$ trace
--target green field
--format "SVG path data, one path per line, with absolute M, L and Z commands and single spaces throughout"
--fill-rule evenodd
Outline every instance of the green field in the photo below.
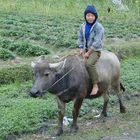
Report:
M 18 2 L 8 1 L 1 2 L 2 7 L 0 11 L 0 54 L 0 59 L 6 60 L 7 58 L 12 59 L 17 56 L 22 57 L 28 57 L 35 56 L 46 55 L 51 52 L 54 47 L 53 52 L 57 48 L 76 48 L 76 43 L 77 33 L 80 25 L 83 21 L 83 10 L 87 3 L 88 2 L 83 2 L 79 5 L 77 3 L 81 1 L 74 2 L 70 1 L 65 2 L 61 1 L 59 2 L 51 0 L 52 1 L 45 1 L 41 0 L 39 1 L 35 0 L 30 2 L 19 0 Z M 130 6 L 131 11 L 125 12 L 116 12 L 112 6 L 112 11 L 108 14 L 107 9 L 108 5 L 104 2 L 100 3 L 95 2 L 100 15 L 99 21 L 104 25 L 106 38 L 118 38 L 126 40 L 126 41 L 132 39 L 136 38 L 140 36 L 140 22 L 139 9 L 134 7 L 134 3 Z M 49 11 L 44 13 L 38 12 L 42 9 L 43 11 L 46 7 Z
M 94 132 L 90 129 L 92 124 L 92 119 L 96 122 L 95 125 L 100 125 L 100 121 L 92 118 L 97 113 L 90 113 L 94 106 L 95 110 L 101 111 L 103 99 L 90 100 L 85 100 L 82 106 L 80 114 L 80 121 L 81 131 L 76 135 L 67 136 L 67 132 L 59 139 L 82 139 L 91 138 L 100 139 L 105 136 L 105 132 L 109 136 L 120 137 L 123 132 L 125 126 L 128 126 L 127 122 L 134 124 L 128 128 L 137 135 L 136 130 L 140 130 L 139 126 L 140 122 L 137 116 L 139 112 L 136 112 L 140 109 L 139 102 L 139 96 L 131 101 L 126 99 L 129 98 L 137 92 L 140 93 L 140 23 L 140 2 L 137 0 L 124 0 L 124 5 L 128 5 L 129 11 L 118 12 L 113 4 L 109 5 L 106 1 L 88 0 L 90 1 L 75 0 L 77 1 L 67 0 L 68 1 L 60 0 L 59 1 L 53 0 L 0 0 L 0 65 L 0 139 L 20 139 L 27 140 L 38 139 L 36 140 L 50 139 L 50 135 L 57 129 L 56 126 L 51 126 L 52 122 L 56 124 L 57 118 L 57 106 L 55 98 L 49 94 L 44 96 L 43 99 L 32 99 L 27 94 L 32 85 L 32 71 L 30 66 L 30 62 L 36 60 L 40 55 L 45 55 L 48 60 L 52 62 L 59 61 L 53 58 L 58 55 L 60 58 L 72 53 L 79 52 L 76 45 L 77 33 L 80 25 L 83 21 L 83 11 L 87 4 L 94 3 L 99 11 L 99 21 L 103 24 L 105 31 L 104 48 L 117 54 L 121 61 L 121 79 L 127 91 L 124 93 L 126 104 L 129 109 L 126 115 L 119 115 L 119 118 L 114 115 L 119 113 L 113 110 L 116 108 L 116 98 L 112 94 L 109 105 L 112 113 L 109 118 L 115 124 L 115 119 L 117 119 L 117 125 L 111 125 L 109 131 L 106 132 L 106 125 L 100 126 L 101 131 L 98 131 L 98 128 L 93 128 Z M 71 118 L 71 113 L 73 104 L 69 102 L 65 115 Z M 41 134 L 36 133 L 42 128 L 46 130 Z M 86 120 L 88 125 L 87 128 L 82 126 Z M 111 12 L 107 12 L 107 7 L 111 7 Z M 84 127 L 87 132 L 83 131 Z

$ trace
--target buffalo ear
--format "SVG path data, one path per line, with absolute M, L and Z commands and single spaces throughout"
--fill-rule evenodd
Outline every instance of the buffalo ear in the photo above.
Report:
M 31 65 L 31 67 L 34 68 L 36 64 L 36 62 L 35 64 L 32 60 Z
M 40 61 L 45 60 L 45 56 L 41 55 L 43 56 L 40 56 L 38 60 L 36 61 L 38 62 L 42 62 Z

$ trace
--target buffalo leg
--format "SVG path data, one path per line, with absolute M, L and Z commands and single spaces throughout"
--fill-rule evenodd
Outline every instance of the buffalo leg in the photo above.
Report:
M 126 109 L 124 105 L 123 106 L 122 97 L 122 91 L 120 91 L 120 82 L 116 88 L 117 95 L 119 100 L 120 106 L 120 113 L 125 113 L 126 111 Z
M 126 113 L 126 109 L 122 102 L 122 93 L 121 92 L 117 92 L 119 93 L 117 94 L 119 99 L 120 107 L 120 113 Z
M 104 101 L 103 108 L 103 109 L 101 113 L 102 116 L 107 117 L 107 107 L 109 99 L 108 93 L 107 93 L 103 94 Z
M 120 107 L 120 113 L 126 113 L 126 109 L 122 103 L 122 100 L 119 99 Z
M 58 106 L 59 112 L 58 110 L 59 116 L 58 129 L 57 134 L 56 132 L 55 136 L 60 136 L 63 132 L 63 120 L 65 108 L 65 103 L 63 102 L 58 98 L 57 99 Z
M 70 132 L 76 132 L 78 128 L 77 124 L 77 120 L 79 113 L 79 111 L 81 107 L 83 100 L 84 99 L 79 98 L 81 99 L 76 99 L 74 104 L 73 113 L 73 121 Z

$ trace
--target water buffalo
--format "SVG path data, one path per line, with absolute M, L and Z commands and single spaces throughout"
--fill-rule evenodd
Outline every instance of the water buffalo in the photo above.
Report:
M 99 89 L 98 93 L 94 96 L 90 97 L 90 93 L 92 89 L 92 85 L 91 80 L 87 72 L 83 57 L 77 56 L 69 56 L 64 59 L 60 62 L 51 64 L 47 60 L 43 59 L 36 63 L 32 62 L 31 66 L 33 67 L 34 75 L 34 83 L 32 89 L 30 90 L 30 94 L 32 97 L 36 97 L 41 96 L 47 91 L 48 91 L 53 94 L 56 95 L 58 104 L 59 112 L 59 119 L 58 130 L 56 135 L 59 135 L 63 133 L 63 121 L 65 106 L 66 103 L 73 100 L 74 101 L 73 116 L 73 122 L 70 131 L 75 133 L 78 128 L 77 125 L 77 119 L 81 105 L 82 105 L 83 99 L 87 98 L 90 99 L 95 98 L 101 96 L 103 96 L 104 100 L 103 109 L 101 113 L 103 116 L 107 116 L 107 106 L 109 99 L 108 94 L 110 90 L 111 89 L 115 90 L 119 99 L 120 107 L 120 112 L 123 113 L 125 112 L 125 108 L 122 102 L 122 94 L 121 89 L 125 90 L 120 81 L 120 65 L 119 61 L 117 57 L 114 53 L 106 51 L 102 51 L 99 60 L 96 64 L 96 66 L 99 76 L 99 84 L 98 82 Z

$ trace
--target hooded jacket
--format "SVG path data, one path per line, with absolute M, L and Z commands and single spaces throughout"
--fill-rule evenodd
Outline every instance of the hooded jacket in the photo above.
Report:
M 81 25 L 78 35 L 77 46 L 78 44 L 79 48 L 88 49 L 93 49 L 95 51 L 101 51 L 102 49 L 102 44 L 104 33 L 104 29 L 102 25 L 97 21 L 98 15 L 96 10 L 94 6 L 90 5 L 92 6 L 87 6 L 87 7 L 84 12 L 84 17 L 86 22 Z M 84 31 L 86 31 L 86 24 L 88 24 L 86 19 L 86 15 L 87 13 L 91 13 L 95 15 L 95 20 L 92 24 L 89 34 L 88 40 L 86 40 L 85 34 L 88 34 Z

